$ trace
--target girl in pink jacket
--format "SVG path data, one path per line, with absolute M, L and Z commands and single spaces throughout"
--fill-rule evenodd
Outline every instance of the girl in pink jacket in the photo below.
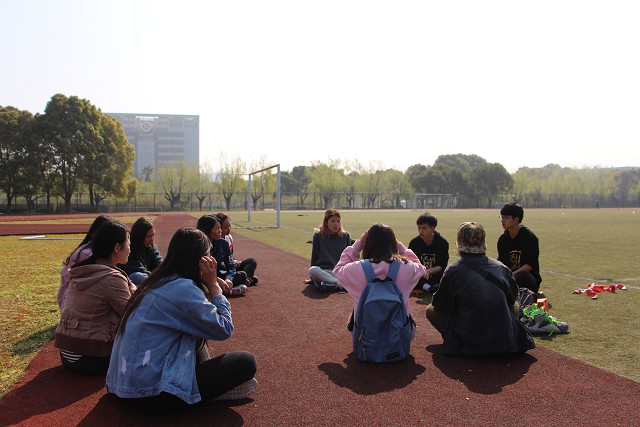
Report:
M 387 277 L 390 263 L 395 260 L 400 260 L 401 264 L 396 280 L 397 285 L 402 295 L 406 312 L 410 315 L 409 296 L 419 279 L 425 275 L 425 268 L 413 252 L 396 239 L 395 234 L 390 227 L 382 224 L 375 224 L 350 246 L 342 252 L 340 259 L 333 272 L 342 285 L 353 299 L 354 303 L 353 315 L 355 316 L 360 297 L 368 282 L 360 262 L 360 255 L 362 251 L 362 258 L 370 260 L 377 278 L 383 279 Z

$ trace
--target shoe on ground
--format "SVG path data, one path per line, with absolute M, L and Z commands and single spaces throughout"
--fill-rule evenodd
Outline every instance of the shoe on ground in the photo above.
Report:
M 530 333 L 536 334 L 539 333 L 546 333 L 550 334 L 557 333 L 569 333 L 569 327 L 568 323 L 559 321 L 547 313 L 544 309 L 539 309 L 542 311 L 535 314 L 532 323 L 525 325 Z
M 320 288 L 322 292 L 333 292 L 338 291 L 342 289 L 340 285 L 337 283 L 321 282 L 320 284 Z
M 235 287 L 234 287 L 229 291 L 230 296 L 237 296 L 244 295 L 247 291 L 247 286 L 243 284 L 240 285 Z
M 257 285 L 259 281 L 258 276 L 254 276 L 251 278 L 250 279 L 252 283 L 252 287 L 253 286 Z
M 215 400 L 238 400 L 247 398 L 257 390 L 258 384 L 257 380 L 254 378 L 244 383 L 243 383 L 236 387 L 215 398 Z
M 310 279 L 306 279 L 302 282 L 304 283 L 302 284 L 309 285 L 313 284 L 313 281 Z

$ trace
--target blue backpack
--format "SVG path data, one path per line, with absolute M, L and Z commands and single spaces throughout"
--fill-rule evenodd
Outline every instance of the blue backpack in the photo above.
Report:
M 352 338 L 354 352 L 359 360 L 371 362 L 393 362 L 403 360 L 409 354 L 412 333 L 415 323 L 411 317 L 407 315 L 403 302 L 402 294 L 395 282 L 401 262 L 396 260 L 390 265 L 387 278 L 383 280 L 377 279 L 370 261 L 366 259 L 361 261 L 361 263 L 368 282 L 360 298 L 355 319 Z

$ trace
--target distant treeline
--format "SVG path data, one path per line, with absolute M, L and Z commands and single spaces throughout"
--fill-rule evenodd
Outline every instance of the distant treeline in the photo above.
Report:
M 0 190 L 5 194 L 0 199 L 0 209 L 6 212 L 101 211 L 134 209 L 179 210 L 267 208 L 275 206 L 280 182 L 280 201 L 283 209 L 320 209 L 337 206 L 343 208 L 493 208 L 507 201 L 515 201 L 527 207 L 610 207 L 638 206 L 640 202 L 640 168 L 568 168 L 553 164 L 538 168 L 522 167 L 511 175 L 500 163 L 490 163 L 478 155 L 458 154 L 440 155 L 432 165 L 415 164 L 403 171 L 384 168 L 380 162 L 362 166 L 358 160 L 347 161 L 332 159 L 279 172 L 265 158 L 248 164 L 239 158 L 226 160 L 223 152 L 215 170 L 210 165 L 188 166 L 181 162 L 166 163 L 156 169 L 146 166 L 140 176 L 131 176 L 135 153 L 119 123 L 86 100 L 57 94 L 49 100 L 43 114 L 36 114 L 10 107 L 0 107 Z

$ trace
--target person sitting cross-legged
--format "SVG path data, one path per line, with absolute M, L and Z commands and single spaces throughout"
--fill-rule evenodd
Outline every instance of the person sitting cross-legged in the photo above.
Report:
M 433 296 L 432 303 L 427 306 L 426 317 L 441 334 L 443 338 L 443 354 L 464 355 L 475 355 L 524 352 L 535 347 L 531 337 L 517 317 L 519 306 L 517 302 L 518 287 L 509 269 L 499 261 L 486 256 L 485 231 L 481 224 L 474 222 L 465 222 L 459 226 L 457 236 L 457 246 L 461 259 L 446 268 L 437 291 Z

